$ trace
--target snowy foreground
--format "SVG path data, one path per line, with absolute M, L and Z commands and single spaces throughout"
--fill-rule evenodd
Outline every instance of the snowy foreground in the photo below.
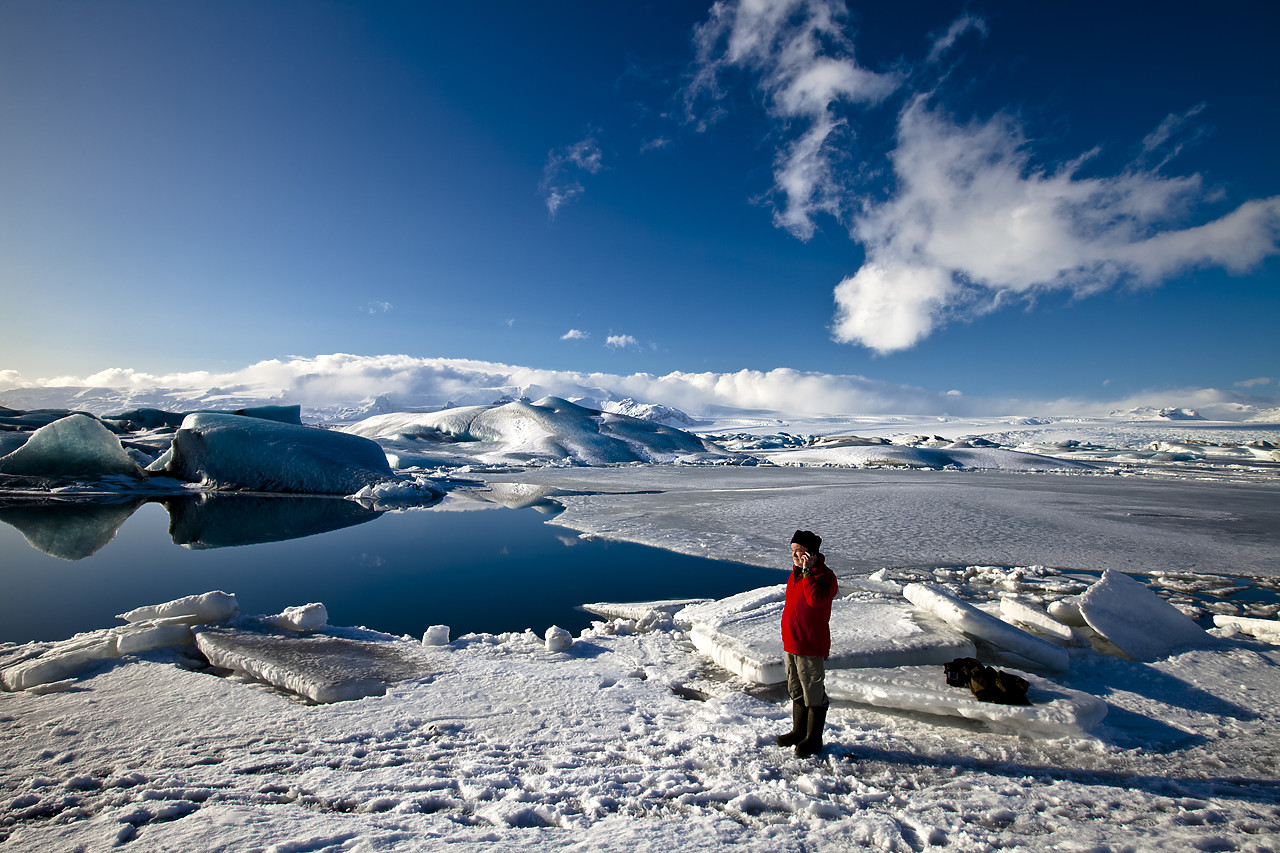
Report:
M 418 657 L 425 673 L 363 700 L 309 705 L 243 677 L 217 677 L 184 646 L 130 655 L 91 669 L 59 692 L 2 695 L 4 848 L 16 850 L 336 850 L 491 849 L 714 849 L 742 844 L 759 850 L 868 849 L 885 850 L 1274 850 L 1280 830 L 1280 648 L 1237 633 L 1151 662 L 1137 663 L 1077 646 L 1056 685 L 1106 700 L 1106 718 L 1086 732 L 1059 738 L 957 717 L 838 700 L 831 711 L 826 752 L 804 761 L 770 743 L 789 716 L 779 692 L 727 676 L 694 651 L 686 634 L 667 620 L 646 626 L 620 619 L 600 623 L 557 652 L 536 634 L 469 635 L 440 646 L 381 637 Z
M 791 528 L 819 529 L 846 596 L 842 659 L 822 755 L 803 761 L 771 743 L 790 718 L 777 673 L 771 641 L 777 590 L 634 611 L 596 604 L 602 620 L 575 638 L 551 632 L 396 639 L 367 629 L 324 627 L 324 609 L 314 605 L 255 620 L 253 604 L 220 597 L 128 613 L 129 623 L 77 639 L 86 658 L 65 672 L 31 672 L 28 689 L 0 693 L 0 850 L 296 850 L 301 851 L 482 849 L 683 850 L 746 845 L 748 850 L 1280 851 L 1280 657 L 1274 608 L 1238 605 L 1219 575 L 1250 575 L 1263 586 L 1279 575 L 1274 449 L 1171 424 L 1168 434 L 1136 438 L 1141 428 L 1106 424 L 1107 435 L 1071 424 L 960 424 L 946 438 L 898 435 L 904 424 L 831 424 L 824 439 L 796 441 L 781 423 L 718 424 L 714 448 L 625 421 L 591 422 L 560 403 L 515 406 L 497 425 L 484 426 L 475 412 L 365 424 L 400 475 L 430 481 L 425 463 L 461 462 L 498 500 L 520 506 L 551 498 L 566 508 L 555 522 L 579 531 L 766 565 L 778 564 Z M 10 475 L 34 484 L 68 448 L 80 447 L 120 484 L 144 468 L 212 489 L 255 468 L 247 443 L 218 437 L 226 421 L 204 417 L 166 458 L 159 438 L 129 446 L 77 420 L 9 448 Z M 987 662 L 1027 672 L 1040 712 L 980 706 L 960 688 L 945 688 L 934 652 L 972 649 Z M 261 649 L 273 635 L 317 645 L 292 661 L 373 645 L 385 653 L 323 673 L 323 685 Z M 380 459 L 352 464 L 367 446 L 343 440 L 343 458 L 315 455 L 317 481 L 375 496 Z M 624 454 L 623 448 L 699 465 L 517 466 L 565 452 Z M 1145 575 L 1185 611 L 1220 598 L 1219 626 L 1207 635 L 1119 572 Z M 39 648 L 0 645 L 0 667 L 10 680 Z M 382 664 L 380 678 L 321 692 Z M 712 464 L 748 452 L 759 466 Z M 936 638 L 926 650 L 909 622 Z M 1046 565 L 1093 571 L 1088 579 Z

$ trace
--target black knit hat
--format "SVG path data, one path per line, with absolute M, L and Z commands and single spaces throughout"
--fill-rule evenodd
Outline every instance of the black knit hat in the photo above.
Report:
M 799 544 L 811 553 L 818 553 L 821 543 L 821 537 L 811 531 L 801 530 L 797 530 L 791 540 L 791 544 Z

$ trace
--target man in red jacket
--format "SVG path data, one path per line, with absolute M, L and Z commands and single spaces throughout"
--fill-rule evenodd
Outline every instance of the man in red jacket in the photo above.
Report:
M 798 529 L 792 537 L 793 570 L 788 579 L 781 625 L 788 689 L 792 702 L 793 730 L 775 739 L 780 746 L 795 746 L 795 755 L 802 758 L 817 754 L 823 749 L 822 734 L 829 702 L 825 690 L 825 660 L 830 654 L 830 624 L 831 604 L 838 591 L 838 582 L 819 550 L 822 538 L 812 532 Z

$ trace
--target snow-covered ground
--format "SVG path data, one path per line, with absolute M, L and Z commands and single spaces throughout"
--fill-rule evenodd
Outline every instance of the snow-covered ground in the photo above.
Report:
M 391 684 L 381 696 L 314 706 L 242 676 L 225 677 L 185 645 L 108 655 L 52 685 L 0 695 L 0 850 L 272 850 L 599 849 L 919 850 L 1280 850 L 1280 646 L 1228 627 L 1214 640 L 1137 662 L 1067 641 L 1067 669 L 1036 674 L 1063 689 L 1105 700 L 1107 716 L 1066 737 L 929 712 L 923 689 L 895 688 L 913 710 L 845 699 L 832 706 L 824 754 L 803 762 L 771 742 L 790 720 L 783 692 L 732 676 L 695 648 L 689 627 L 673 620 L 600 622 L 557 652 L 539 634 L 467 635 L 441 646 L 383 637 L 418 658 L 427 674 Z M 528 468 L 490 457 L 456 469 L 484 481 L 500 501 L 556 500 L 566 508 L 553 522 L 582 532 L 782 568 L 791 530 L 816 529 L 843 583 L 872 582 L 887 597 L 899 585 L 929 581 L 989 612 L 1010 592 L 1034 612 L 1071 597 L 1082 582 L 1069 571 L 1145 573 L 1167 595 L 1193 592 L 1234 605 L 1219 575 L 1248 575 L 1264 587 L 1280 575 L 1280 486 L 1271 449 L 1280 428 L 1187 421 L 932 422 L 907 418 L 790 421 L 762 418 L 699 425 L 703 436 L 732 436 L 758 464 L 572 466 L 547 457 Z M 1142 608 L 1109 600 L 1099 619 L 1150 625 Z M 574 439 L 594 447 L 600 433 L 588 416 L 572 425 Z M 0 668 L 10 667 L 39 648 L 0 646 Z M 545 437 L 515 432 L 522 453 L 545 446 Z M 1275 613 L 1235 606 L 1232 615 L 1275 622 Z M 964 470 L 967 452 L 992 463 Z M 897 456 L 858 460 L 866 448 Z M 399 470 L 420 479 L 438 472 Z
M 788 710 L 778 690 L 757 687 L 716 671 L 677 628 L 619 635 L 605 622 L 564 651 L 549 651 L 537 634 L 467 635 L 445 646 L 417 646 L 431 673 L 360 701 L 308 706 L 264 686 L 205 673 L 179 649 L 140 653 L 92 669 L 63 692 L 0 696 L 4 848 L 15 850 L 410 850 L 465 849 L 722 849 L 743 844 L 758 850 L 1274 850 L 1280 827 L 1280 788 L 1275 771 L 1280 745 L 1280 649 L 1240 635 L 1149 663 L 1136 663 L 1077 648 L 1059 685 L 1105 699 L 1108 715 L 1088 734 L 1065 737 L 1018 736 L 980 722 L 837 700 L 830 714 L 825 753 L 802 761 L 771 741 L 787 724 Z

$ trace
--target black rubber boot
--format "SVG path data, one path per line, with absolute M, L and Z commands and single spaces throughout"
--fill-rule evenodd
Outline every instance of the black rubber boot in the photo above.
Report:
M 822 732 L 824 727 L 828 706 L 806 708 L 807 714 L 807 730 L 804 739 L 795 745 L 795 755 L 799 758 L 806 758 L 820 753 L 823 748 Z
M 791 732 L 776 737 L 776 743 L 780 746 L 786 747 L 798 744 L 804 739 L 807 733 L 808 719 L 808 710 L 801 702 L 792 700 L 792 709 L 793 724 Z

